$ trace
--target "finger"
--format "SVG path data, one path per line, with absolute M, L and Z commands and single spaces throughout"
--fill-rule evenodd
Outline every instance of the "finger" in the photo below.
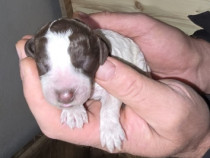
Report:
M 37 117 L 37 115 L 41 116 L 43 116 L 39 113 L 43 111 L 39 110 L 42 109 L 44 112 L 43 108 L 51 108 L 47 103 L 44 98 L 43 93 L 42 95 L 42 90 L 39 76 L 37 71 L 36 64 L 34 60 L 30 58 L 25 58 L 20 61 L 20 69 L 22 80 L 23 85 L 24 95 L 29 106 L 31 110 L 35 117 L 36 118 L 41 120 L 44 118 Z M 45 104 L 48 106 L 43 106 L 43 104 Z
M 156 23 L 160 23 L 158 21 L 144 14 L 138 13 L 114 13 L 108 12 L 94 13 L 89 15 L 81 12 L 76 12 L 74 15 L 74 17 L 78 18 L 86 23 L 93 28 L 100 28 L 112 30 L 117 32 L 125 36 L 132 38 L 136 37 L 137 35 L 139 36 L 143 35 L 149 31 Z
M 18 56 L 20 60 L 26 57 L 25 50 L 24 46 L 25 48 L 25 42 L 26 44 L 27 40 L 31 39 L 33 37 L 30 35 L 25 35 L 27 36 L 23 36 L 21 40 L 19 40 L 16 44 L 16 48 Z

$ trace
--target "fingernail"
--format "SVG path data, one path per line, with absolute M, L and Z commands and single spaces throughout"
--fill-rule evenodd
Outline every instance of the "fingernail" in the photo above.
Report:
M 26 35 L 22 37 L 22 40 L 28 40 L 32 38 L 34 36 L 30 35 Z
M 96 79 L 104 81 L 108 81 L 109 80 L 113 77 L 115 73 L 116 67 L 111 61 L 107 60 L 102 66 L 100 66 L 96 74 Z

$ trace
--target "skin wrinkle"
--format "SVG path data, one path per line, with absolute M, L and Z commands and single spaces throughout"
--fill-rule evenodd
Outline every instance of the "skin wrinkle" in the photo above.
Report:
M 210 48 L 209 44 L 205 41 L 197 39 L 198 40 L 194 39 L 193 38 L 194 48 L 197 51 L 195 52 L 199 52 L 201 53 L 197 53 L 198 59 L 200 59 L 198 65 L 198 78 L 200 82 L 200 87 L 203 87 L 200 89 L 204 89 L 205 92 L 210 94 L 210 83 L 208 82 L 210 79 L 209 75 L 206 74 L 209 74 L 210 70 L 207 63 L 209 63 L 209 52 Z M 199 45 L 195 43 L 198 42 L 199 42 Z M 207 85 L 204 84 L 207 83 Z M 204 76 L 206 77 L 203 77 Z
M 184 89 L 186 88 L 181 88 L 183 87 L 179 85 L 181 84 L 177 84 L 173 82 L 170 82 L 173 80 L 169 79 L 171 80 L 164 79 L 162 80 L 158 80 L 170 88 L 177 93 L 183 96 L 183 97 L 190 98 L 191 98 L 191 95 L 188 93 L 189 92 Z
M 185 97 L 186 97 L 186 96 L 185 95 Z M 156 132 L 157 132 L 157 131 L 156 130 Z M 165 136 L 165 138 L 166 138 L 166 137 Z M 177 142 L 176 141 L 176 143 L 177 143 Z M 187 145 L 186 144 L 186 146 L 187 146 Z
M 153 69 L 153 76 L 158 79 L 163 78 L 171 78 L 178 79 L 187 83 L 197 88 L 193 82 L 200 83 L 202 84 L 203 83 L 201 77 L 202 79 L 201 75 L 199 75 L 198 71 L 203 69 L 198 65 L 202 64 L 202 58 L 197 52 L 193 52 L 190 54 L 189 55 L 191 60 L 186 63 L 188 65 L 186 65 L 182 68 L 178 66 L 180 65 L 182 65 L 183 62 L 180 61 L 180 64 L 176 64 L 178 65 L 177 69 L 170 71 L 172 70 L 169 70 L 171 75 L 172 76 L 168 77 L 168 73 L 166 76 L 165 73 L 166 72 L 162 72 L 158 70 Z M 194 39 L 189 38 L 188 42 L 191 47 L 193 48 L 195 47 L 194 43 Z M 195 76 L 192 77 L 194 78 L 189 77 L 189 74 L 192 74 L 192 72 L 197 72 L 193 74 L 198 74 Z M 183 76 L 180 78 L 176 76 L 178 76 Z M 189 80 L 185 80 L 187 79 L 185 78 L 189 78 Z M 181 48 L 184 50 L 185 50 L 185 48 Z M 192 83 L 190 80 L 193 80 Z M 203 87 L 201 84 L 200 87 Z M 188 58 L 190 58 L 189 57 L 185 57 Z M 196 49 L 191 49 L 194 50 Z M 200 88 L 203 89 L 205 88 Z M 184 52 L 183 54 L 185 54 Z M 163 58 L 162 60 L 164 60 Z M 150 65 L 152 65 L 151 63 Z M 173 76 L 175 77 L 172 77 Z
M 201 68 L 202 62 L 203 64 L 202 59 L 203 59 L 200 54 L 196 53 L 200 51 L 195 51 L 197 52 L 191 52 L 193 53 L 187 55 L 189 56 L 185 58 L 189 59 L 190 57 L 190 61 L 186 62 L 187 65 L 186 65 L 181 69 L 179 66 L 176 71 L 176 69 L 172 71 L 170 71 L 170 75 L 171 73 L 170 77 L 168 77 L 169 75 L 165 75 L 165 72 L 157 71 L 155 70 L 153 73 L 155 72 L 156 77 L 159 76 L 158 78 L 171 78 L 178 79 L 187 83 L 195 87 L 196 88 L 201 87 L 201 90 L 206 88 L 202 85 L 203 83 L 202 78 L 204 78 L 200 76 L 204 75 L 198 72 L 203 70 L 203 68 Z M 196 48 L 194 42 L 196 41 L 193 39 L 189 38 L 189 46 L 190 44 L 193 49 L 191 50 L 195 50 Z M 180 64 L 177 64 L 178 66 L 182 64 L 183 62 L 180 61 Z M 195 74 L 195 76 L 189 75 L 191 74 Z M 185 54 L 184 52 L 183 54 Z M 173 76 L 175 77 L 172 77 Z
M 191 106 L 192 105 L 196 105 L 199 103 L 197 102 L 196 102 L 192 95 L 186 91 L 187 90 L 178 84 L 179 85 L 177 85 L 173 83 L 164 80 L 163 82 L 170 86 L 171 88 L 180 94 L 184 97 L 188 99 L 188 100 L 192 102 Z M 192 140 L 185 145 L 185 148 L 182 149 L 183 151 L 187 149 L 189 150 L 188 148 L 190 147 L 191 150 L 195 150 L 196 151 L 200 143 L 205 138 L 197 138 L 198 142 L 197 140 L 197 143 L 195 143 L 196 137 L 195 140 Z M 191 143 L 194 142 L 194 146 L 191 146 Z M 208 111 L 206 108 L 205 111 Z M 208 131 L 207 129 L 206 131 Z
M 125 137 L 129 140 L 131 140 L 134 138 L 128 136 L 130 136 L 135 130 L 136 129 L 132 127 L 139 126 L 141 131 L 141 128 L 143 132 L 145 130 L 143 129 L 148 129 L 147 127 L 148 125 L 143 119 L 135 121 L 131 121 L 134 120 L 135 120 L 138 114 L 136 112 L 135 114 L 130 116 L 129 113 L 133 111 L 133 110 L 129 109 L 131 108 L 127 106 L 125 107 L 126 109 L 121 112 L 121 116 L 124 116 L 120 118 L 121 121 L 124 125 L 124 129 L 128 132 L 126 132 L 127 136 Z M 128 149 L 124 148 L 126 149 L 125 152 L 131 150 L 132 150 L 134 149 L 130 148 L 133 144 L 129 145 L 129 141 L 127 144 L 125 144 L 127 148 Z M 148 135 L 146 136 L 150 136 L 150 131 L 146 132 L 144 132 Z M 135 143 L 140 144 L 143 142 L 134 141 Z M 145 135 L 142 135 L 143 136 L 143 139 L 145 139 Z M 137 137 L 141 137 L 141 135 L 138 135 L 137 136 Z M 138 132 L 142 133 L 140 131 Z M 136 124 L 138 125 L 135 125 Z

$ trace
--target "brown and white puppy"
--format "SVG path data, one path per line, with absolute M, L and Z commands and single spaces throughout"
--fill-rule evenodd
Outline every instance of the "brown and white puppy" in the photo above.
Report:
M 125 133 L 119 121 L 120 113 L 120 109 L 122 102 L 108 93 L 94 81 L 95 74 L 100 65 L 104 63 L 108 55 L 116 57 L 144 71 L 149 71 L 143 56 L 137 45 L 131 40 L 122 36 L 117 33 L 107 30 L 91 30 L 86 24 L 74 19 L 66 19 L 62 18 L 49 23 L 43 27 L 41 29 L 35 36 L 26 43 L 25 48 L 27 56 L 34 58 L 36 62 L 42 86 L 44 96 L 49 103 L 62 109 L 61 120 L 62 123 L 66 123 L 71 128 L 82 128 L 84 123 L 88 123 L 88 119 L 86 110 L 83 105 L 88 99 L 100 100 L 102 105 L 100 115 L 100 138 L 102 146 L 106 146 L 110 152 L 116 148 L 120 150 L 121 149 L 122 141 L 125 140 Z

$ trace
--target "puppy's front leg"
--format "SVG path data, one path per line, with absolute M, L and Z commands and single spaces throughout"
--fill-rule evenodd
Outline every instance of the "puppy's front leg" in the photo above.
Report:
M 61 123 L 65 123 L 71 128 L 82 128 L 84 123 L 88 123 L 88 118 L 86 110 L 83 105 L 79 105 L 77 106 L 70 107 L 66 109 L 64 109 L 62 110 L 61 117 Z
M 107 93 L 106 95 L 101 98 L 102 108 L 101 106 L 100 117 L 100 138 L 102 146 L 103 147 L 105 147 L 106 146 L 111 153 L 116 147 L 119 151 L 121 148 L 122 142 L 125 138 L 125 134 L 120 123 L 120 119 L 119 121 L 120 115 L 120 110 L 122 103 L 122 102 L 111 95 Z

